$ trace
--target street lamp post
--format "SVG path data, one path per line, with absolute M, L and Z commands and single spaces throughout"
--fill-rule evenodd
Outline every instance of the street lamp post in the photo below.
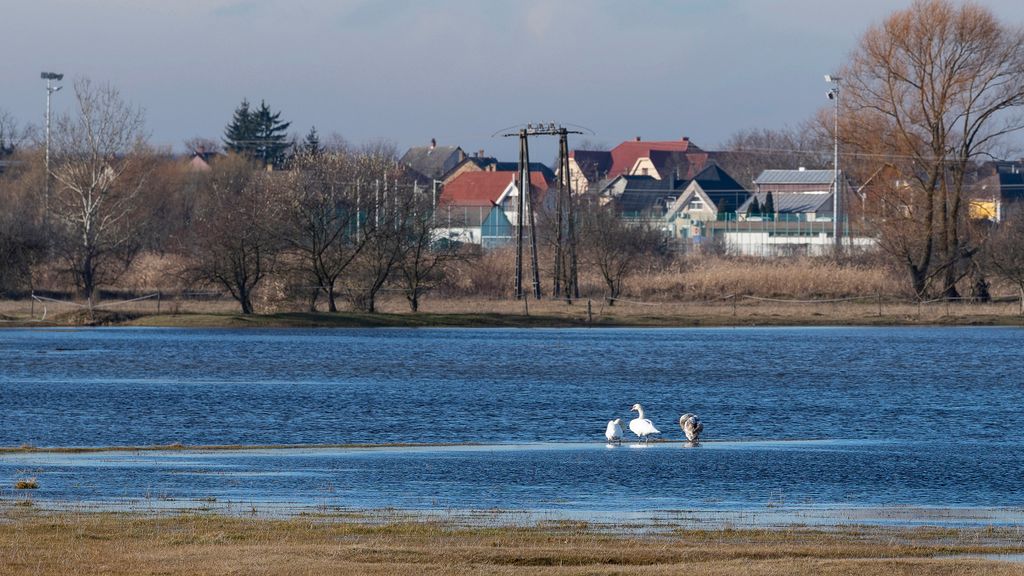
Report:
M 841 78 L 833 75 L 824 75 L 825 81 L 834 85 L 827 91 L 826 96 L 834 102 L 834 164 L 833 169 L 834 173 L 833 186 L 833 237 L 836 248 L 841 246 L 839 221 L 840 217 L 839 211 L 840 207 L 839 199 L 840 191 L 839 151 L 838 128 L 840 84 Z
M 62 86 L 54 86 L 52 82 L 62 80 L 64 75 L 62 73 L 42 72 L 40 77 L 47 81 L 46 89 L 47 93 L 45 125 L 45 175 L 44 210 L 48 212 L 49 199 L 50 193 L 50 143 L 51 121 L 51 98 L 52 94 L 60 90 Z

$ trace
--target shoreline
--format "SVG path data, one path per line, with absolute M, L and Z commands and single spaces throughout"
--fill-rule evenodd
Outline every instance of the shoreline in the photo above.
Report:
M 122 574 L 352 573 L 383 574 L 418 572 L 424 574 L 674 574 L 689 572 L 720 574 L 861 574 L 879 571 L 901 574 L 1020 574 L 1023 545 L 1018 528 L 953 529 L 949 528 L 897 528 L 852 526 L 824 529 L 793 526 L 776 529 L 701 529 L 673 528 L 657 533 L 644 532 L 644 526 L 628 522 L 600 525 L 577 521 L 540 521 L 524 526 L 467 526 L 436 519 L 417 520 L 386 513 L 313 513 L 286 519 L 234 516 L 203 512 L 160 514 L 125 512 L 47 512 L 25 507 L 0 505 L 0 568 L 8 575 L 87 573 Z
M 786 313 L 743 310 L 736 313 L 710 312 L 683 315 L 676 311 L 660 314 L 634 308 L 623 308 L 607 311 L 590 321 L 575 314 L 544 313 L 527 315 L 502 312 L 414 313 L 363 313 L 339 312 L 255 314 L 249 315 L 226 313 L 190 313 L 168 314 L 99 312 L 91 319 L 83 315 L 58 316 L 51 320 L 5 319 L 0 325 L 0 329 L 108 327 L 140 327 L 206 329 L 269 328 L 630 328 L 718 328 L 741 327 L 863 327 L 1024 326 L 1024 316 L 1006 313 L 994 314 L 942 313 L 925 315 L 902 312 L 877 314 L 871 305 L 848 306 L 829 314 L 820 312 Z

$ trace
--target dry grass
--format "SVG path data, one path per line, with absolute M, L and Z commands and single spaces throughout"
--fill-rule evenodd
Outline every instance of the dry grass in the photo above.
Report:
M 15 490 L 31 490 L 39 488 L 38 482 L 36 478 L 28 478 L 26 479 L 21 479 L 16 481 L 15 486 Z
M 0 573 L 12 576 L 26 574 L 400 574 L 677 574 L 682 572 L 708 574 L 956 574 L 1021 574 L 1021 566 L 969 558 L 933 558 L 944 555 L 1004 552 L 1021 549 L 1019 533 L 988 532 L 863 530 L 819 531 L 802 529 L 682 531 L 665 535 L 615 536 L 579 523 L 556 523 L 538 527 L 465 528 L 430 522 L 367 524 L 352 519 L 315 516 L 276 520 L 194 515 L 149 517 L 126 514 L 46 513 L 10 507 L 0 518 Z
M 192 327 L 295 326 L 559 326 L 588 325 L 678 326 L 779 325 L 1021 324 L 1017 303 L 975 304 L 970 302 L 917 304 L 906 290 L 906 278 L 882 265 L 868 260 L 836 260 L 823 258 L 753 259 L 702 257 L 650 264 L 644 272 L 628 279 L 623 297 L 614 307 L 606 305 L 603 285 L 595 275 L 584 273 L 580 280 L 583 299 L 570 306 L 558 301 L 516 301 L 510 297 L 512 256 L 510 251 L 487 252 L 476 261 L 459 263 L 459 270 L 449 284 L 421 300 L 421 313 L 412 315 L 400 290 L 384 289 L 378 300 L 379 314 L 311 314 L 300 312 L 306 304 L 288 300 L 286 289 L 269 282 L 259 300 L 261 315 L 246 318 L 238 314 L 238 304 L 229 298 L 164 292 L 161 298 L 128 303 L 105 302 L 106 308 L 91 315 L 72 303 L 0 301 L 0 326 L 36 325 L 45 307 L 47 321 L 59 325 L 98 325 L 127 324 Z M 129 277 L 130 286 L 144 292 L 161 286 L 156 270 L 173 264 L 152 256 L 140 261 Z M 994 294 L 1007 293 L 1005 287 L 993 286 Z M 545 270 L 545 290 L 550 290 Z

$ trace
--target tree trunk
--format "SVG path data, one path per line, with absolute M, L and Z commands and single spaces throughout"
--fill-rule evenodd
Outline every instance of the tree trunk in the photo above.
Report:
M 330 282 L 327 287 L 327 292 L 329 312 L 334 313 L 338 312 L 336 301 L 336 296 L 333 282 Z
M 409 302 L 410 306 L 412 312 L 418 312 L 418 307 L 419 303 L 417 294 L 413 293 L 412 295 L 408 297 Z
M 319 286 L 318 288 L 314 289 L 310 295 L 309 299 L 308 312 L 313 313 L 317 312 L 317 302 L 320 290 Z
M 238 299 L 241 306 L 243 315 L 249 315 L 253 313 L 253 307 L 250 292 L 243 286 L 239 286 Z
M 911 276 L 912 286 L 916 295 L 919 299 L 924 297 L 926 286 L 926 271 L 918 268 L 912 265 L 908 267 Z

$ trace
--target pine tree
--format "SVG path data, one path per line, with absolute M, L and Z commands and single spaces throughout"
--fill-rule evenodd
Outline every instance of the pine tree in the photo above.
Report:
M 775 212 L 774 201 L 773 196 L 771 191 L 769 190 L 766 195 L 763 208 L 763 212 L 766 214 L 774 217 Z
M 287 149 L 293 144 L 287 140 L 286 132 L 291 122 L 281 122 L 280 117 L 281 112 L 273 113 L 263 100 L 257 110 L 251 110 L 248 100 L 244 99 L 235 111 L 232 121 L 225 129 L 225 146 L 230 150 L 250 157 L 261 162 L 265 165 L 278 166 L 282 165 L 285 159 Z
M 253 123 L 255 128 L 256 144 L 253 156 L 266 165 L 277 166 L 282 165 L 286 158 L 286 153 L 291 144 L 287 139 L 287 132 L 290 122 L 280 122 L 280 112 L 273 113 L 263 100 L 261 106 L 253 114 Z
M 244 99 L 234 113 L 231 123 L 225 128 L 224 146 L 230 151 L 237 153 L 251 156 L 255 139 L 255 128 L 253 122 L 253 113 L 247 100 Z
M 756 195 L 752 199 L 750 206 L 748 208 L 748 215 L 761 215 L 761 208 L 760 204 Z
M 319 154 L 323 151 L 318 134 L 314 125 L 305 138 L 302 147 L 302 152 L 308 155 L 314 156 Z

